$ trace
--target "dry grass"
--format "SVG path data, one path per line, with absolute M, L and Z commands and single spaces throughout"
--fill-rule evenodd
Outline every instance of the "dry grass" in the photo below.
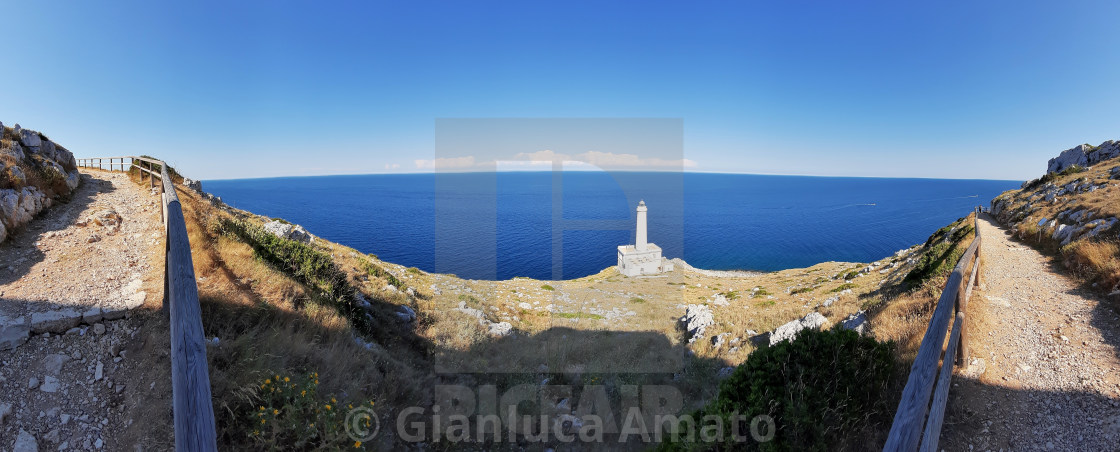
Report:
M 431 375 L 423 353 L 400 341 L 389 344 L 375 343 L 368 348 L 355 340 L 356 334 L 349 322 L 334 309 L 317 302 L 307 289 L 292 278 L 258 259 L 248 245 L 220 232 L 218 219 L 231 214 L 215 208 L 195 194 L 179 190 L 192 248 L 206 336 L 219 338 L 219 346 L 208 348 L 212 389 L 222 443 L 228 447 L 250 447 L 247 430 L 237 427 L 252 419 L 252 408 L 246 406 L 253 398 L 260 380 L 274 374 L 297 375 L 317 372 L 321 375 L 320 394 L 348 400 L 371 400 L 390 409 L 426 404 Z
M 1073 211 L 1085 209 L 1093 213 L 1094 218 L 1120 217 L 1120 184 L 1109 178 L 1111 170 L 1120 165 L 1120 159 L 1113 159 L 1099 164 L 1084 172 L 1057 177 L 1052 181 L 1054 185 L 1060 186 L 1076 181 L 1090 181 L 1095 184 L 1108 183 L 1105 187 L 1092 192 L 1061 196 L 1050 202 L 1032 198 L 1037 192 L 1032 190 L 1014 190 L 1002 194 L 999 198 L 1012 200 L 1010 210 L 1018 209 L 1030 203 L 1032 210 L 1022 218 L 1015 228 L 1015 235 L 1025 243 L 1045 253 L 1061 257 L 1066 267 L 1090 285 L 1095 284 L 1098 291 L 1108 293 L 1120 289 L 1120 256 L 1115 239 L 1103 238 L 1115 233 L 1120 227 L 1115 227 L 1112 232 L 1092 239 L 1078 239 L 1063 247 L 1050 237 L 1050 230 L 1044 230 L 1038 226 L 1040 221 L 1054 219 L 1060 212 L 1068 210 Z

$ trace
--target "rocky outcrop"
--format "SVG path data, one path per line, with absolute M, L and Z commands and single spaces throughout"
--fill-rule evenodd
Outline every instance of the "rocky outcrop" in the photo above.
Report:
M 301 226 L 292 224 L 278 220 L 273 220 L 263 225 L 264 229 L 268 232 L 278 237 L 296 241 L 303 243 L 312 243 L 314 240 L 314 236 Z
M 0 133 L 3 138 L 0 142 L 0 242 L 4 241 L 15 229 L 24 225 L 43 210 L 51 206 L 53 200 L 71 193 L 81 183 L 76 160 L 70 151 L 48 139 L 38 132 L 17 125 L 9 128 L 0 123 Z
M 779 327 L 772 332 L 769 337 L 769 344 L 774 345 L 782 341 L 795 339 L 798 333 L 805 329 L 818 329 L 827 322 L 826 318 L 818 312 L 811 312 L 801 319 L 791 321 Z
M 1120 141 L 1109 140 L 1102 143 L 1098 146 L 1091 146 L 1087 144 L 1079 145 L 1061 152 L 1058 156 L 1048 161 L 1047 169 L 1047 173 L 1058 172 L 1075 165 L 1084 167 L 1093 165 L 1099 162 L 1120 156 Z
M 700 338 L 704 337 L 705 330 L 714 323 L 713 315 L 710 309 L 707 305 L 687 305 L 685 316 L 681 318 L 682 325 L 688 336 L 690 344 Z

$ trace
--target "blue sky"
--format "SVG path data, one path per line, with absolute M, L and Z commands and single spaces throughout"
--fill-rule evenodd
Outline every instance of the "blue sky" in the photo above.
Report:
M 1047 159 L 1074 145 L 1120 138 L 1120 43 L 1118 2 L 801 2 L 797 1 L 643 2 L 282 2 L 35 2 L 5 3 L 0 36 L 8 63 L 0 73 L 0 121 L 40 130 L 82 156 L 151 154 L 169 161 L 187 175 L 202 179 L 418 171 L 417 161 L 435 158 L 436 118 L 680 118 L 683 124 L 683 153 L 692 170 L 782 174 L 1023 179 L 1040 176 Z

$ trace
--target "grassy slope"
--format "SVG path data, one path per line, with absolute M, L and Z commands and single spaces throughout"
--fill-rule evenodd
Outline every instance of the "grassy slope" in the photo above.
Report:
M 699 407 L 714 395 L 718 368 L 741 363 L 752 349 L 744 330 L 767 331 L 815 309 L 834 323 L 859 310 L 869 310 L 875 338 L 896 341 L 898 356 L 911 360 L 948 271 L 971 239 L 971 216 L 939 231 L 923 246 L 876 263 L 875 270 L 865 271 L 866 264 L 832 262 L 801 269 L 732 278 L 674 272 L 664 279 L 621 278 L 613 268 L 573 281 L 539 281 L 523 278 L 504 281 L 472 281 L 405 268 L 321 239 L 312 248 L 327 255 L 348 284 L 372 302 L 372 329 L 360 331 L 335 300 L 294 272 L 263 257 L 243 235 L 232 233 L 224 225 L 233 220 L 259 225 L 265 219 L 233 209 L 216 207 L 193 192 L 180 190 L 191 240 L 207 335 L 220 338 L 220 345 L 208 348 L 215 405 L 223 446 L 242 448 L 268 445 L 255 438 L 257 409 L 265 397 L 263 381 L 278 376 L 319 375 L 318 404 L 328 404 L 332 394 L 346 404 L 374 401 L 385 425 L 394 425 L 390 415 L 407 406 L 429 406 L 434 383 L 498 384 L 500 388 L 547 379 L 571 384 L 604 383 L 615 392 L 623 384 L 671 384 L 683 390 L 688 407 Z M 658 350 L 686 348 L 676 324 L 685 304 L 710 304 L 717 320 L 707 334 L 730 333 L 718 350 L 708 341 L 693 343 L 676 373 L 615 374 L 611 365 L 641 365 L 663 357 Z M 489 321 L 510 321 L 519 333 L 515 339 L 492 339 L 475 319 L 453 310 L 461 303 L 484 310 Z M 535 371 L 504 374 L 435 373 L 435 365 L 490 366 L 497 364 L 531 365 Z M 398 322 L 394 314 L 404 304 L 419 312 L 415 327 Z M 595 307 L 617 306 L 636 313 L 621 320 L 606 318 Z M 542 348 L 563 344 L 542 367 L 536 361 Z M 709 303 L 717 292 L 729 298 L 729 307 Z M 416 288 L 416 298 L 385 287 Z M 735 352 L 726 343 L 740 338 Z M 822 301 L 835 297 L 831 306 L 823 307 Z
M 1063 247 L 1059 242 L 1051 238 L 1051 229 L 1037 225 L 1043 219 L 1054 219 L 1061 211 L 1087 209 L 1093 213 L 1095 218 L 1120 217 L 1120 183 L 1109 179 L 1110 170 L 1120 165 L 1120 158 L 1099 163 L 1086 171 L 1061 175 L 1049 174 L 1046 181 L 1059 187 L 1075 181 L 1089 181 L 1096 184 L 1107 183 L 1107 187 L 1095 191 L 1061 196 L 1050 202 L 1040 199 L 1039 193 L 1045 189 L 1045 183 L 1039 183 L 1033 187 L 1005 192 L 995 199 L 1007 201 L 1009 206 L 1005 210 L 1010 213 L 1001 216 L 1003 221 L 1014 222 L 1014 232 L 1019 239 L 1047 254 L 1060 257 L 1064 265 L 1091 285 L 1096 284 L 1097 290 L 1105 294 L 1120 289 L 1120 247 L 1117 242 L 1116 228 L 1109 234 L 1104 234 L 1092 239 L 1077 239 Z

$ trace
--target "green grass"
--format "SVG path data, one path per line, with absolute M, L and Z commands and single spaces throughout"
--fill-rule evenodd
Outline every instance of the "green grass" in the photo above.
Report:
M 552 291 L 556 290 L 551 285 L 545 284 L 540 287 L 540 288 L 544 290 Z
M 646 301 L 645 299 L 638 297 L 634 297 L 629 300 L 630 303 L 639 304 L 645 303 Z
M 810 286 L 808 287 L 796 288 L 791 290 L 790 293 L 791 295 L 795 295 L 803 293 L 811 292 L 811 291 L 815 290 L 816 287 Z
M 735 300 L 741 297 L 739 292 L 735 290 L 725 292 L 721 293 L 721 295 L 722 295 L 729 300 Z
M 757 290 L 753 292 L 755 296 L 760 297 L 772 295 L 772 293 L 768 291 L 765 287 L 759 287 L 758 290 Z
M 841 292 L 848 289 L 853 289 L 858 286 L 855 285 L 857 284 L 849 283 L 844 283 L 831 290 L 830 289 L 830 293 L 836 293 Z
M 415 267 L 408 267 L 406 270 L 407 273 L 418 275 L 422 275 L 423 271 Z

